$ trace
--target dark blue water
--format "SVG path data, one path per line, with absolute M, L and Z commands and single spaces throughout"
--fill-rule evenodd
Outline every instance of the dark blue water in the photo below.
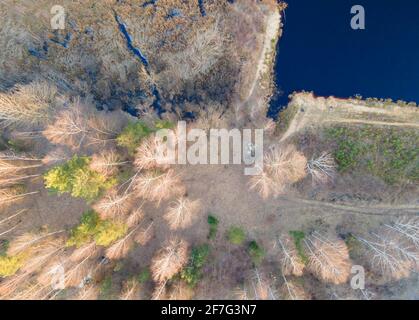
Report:
M 288 95 L 294 91 L 306 90 L 322 96 L 350 97 L 359 94 L 366 97 L 388 98 L 419 102 L 419 0 L 298 0 L 288 0 L 289 5 L 283 18 L 284 32 L 278 46 L 278 52 L 275 69 L 275 74 L 278 93 L 283 92 L 272 99 L 269 115 L 275 118 L 279 109 L 288 103 Z M 358 4 L 364 6 L 366 15 L 366 30 L 351 30 L 350 21 L 352 16 L 350 12 L 351 7 Z
M 141 50 L 133 45 L 132 38 L 127 29 L 127 27 L 124 22 L 123 22 L 119 16 L 115 15 L 115 18 L 118 24 L 119 29 L 123 35 L 125 37 L 128 49 L 136 56 L 138 57 L 146 69 L 148 69 L 149 63 L 147 59 L 141 51 Z
M 152 5 L 155 5 L 157 1 L 158 0 L 149 0 L 147 1 L 146 1 L 140 6 L 145 7 Z
M 126 40 L 127 46 L 130 51 L 136 56 L 138 57 L 146 69 L 147 73 L 150 75 L 149 65 L 149 61 L 139 48 L 135 47 L 132 41 L 132 37 L 129 33 L 126 25 L 119 16 L 115 14 L 115 18 L 118 24 L 120 32 L 122 33 Z M 163 111 L 161 103 L 162 99 L 159 91 L 156 85 L 153 83 L 151 90 L 154 97 L 154 102 L 153 100 L 152 106 L 158 113 L 159 117 Z M 124 110 L 136 117 L 138 114 L 135 108 L 129 105 L 124 106 Z M 152 3 L 154 4 L 157 0 Z
M 60 36 L 59 36 L 58 32 L 54 32 L 54 37 L 50 39 L 50 41 L 62 46 L 62 47 L 67 48 L 69 47 L 70 42 L 72 38 L 72 34 L 69 32 L 66 33 L 66 35 L 63 40 L 60 40 Z
M 204 2 L 204 0 L 198 0 L 198 4 L 201 16 L 205 17 L 206 16 L 206 12 Z

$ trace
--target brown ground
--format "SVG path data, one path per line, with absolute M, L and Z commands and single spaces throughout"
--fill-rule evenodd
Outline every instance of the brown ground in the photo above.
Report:
M 208 225 L 206 220 L 209 212 L 219 218 L 220 224 L 216 239 L 211 242 L 213 248 L 209 265 L 205 268 L 205 277 L 196 290 L 196 298 L 225 298 L 234 297 L 232 290 L 244 282 L 253 268 L 244 248 L 231 245 L 225 240 L 225 231 L 231 226 L 239 226 L 245 230 L 249 240 L 254 238 L 267 252 L 267 258 L 262 267 L 269 272 L 278 272 L 277 253 L 274 242 L 276 236 L 292 230 L 316 230 L 333 233 L 344 234 L 348 233 L 365 234 L 383 222 L 402 215 L 416 215 L 419 209 L 417 193 L 409 193 L 409 197 L 392 204 L 389 199 L 376 197 L 380 189 L 367 177 L 339 176 L 335 185 L 321 189 L 312 187 L 309 179 L 305 179 L 277 199 L 263 200 L 257 193 L 249 191 L 248 184 L 249 178 L 244 175 L 243 166 L 212 166 L 208 165 L 177 168 L 187 189 L 190 199 L 200 199 L 202 208 L 193 226 L 183 231 L 171 232 L 162 217 L 169 202 L 163 202 L 157 209 L 152 203 L 143 207 L 147 215 L 146 220 L 154 220 L 155 232 L 153 239 L 144 247 L 136 247 L 124 261 L 122 269 L 114 274 L 114 278 L 122 280 L 125 276 L 137 274 L 141 268 L 149 265 L 151 257 L 168 237 L 177 234 L 193 245 L 207 242 Z M 419 127 L 419 115 L 416 109 L 395 107 L 373 108 L 360 105 L 355 101 L 344 101 L 332 98 L 315 100 L 311 95 L 301 94 L 295 97 L 292 103 L 298 106 L 297 114 L 285 135 L 272 139 L 284 141 L 307 129 L 315 129 L 318 125 L 332 122 L 349 123 L 365 123 L 380 125 Z M 42 186 L 42 179 L 37 179 L 30 184 L 29 191 L 40 190 L 39 194 L 30 197 L 20 204 L 0 213 L 0 219 L 26 207 L 28 211 L 10 221 L 0 232 L 17 225 L 15 229 L 5 237 L 9 239 L 26 231 L 37 230 L 45 226 L 52 230 L 68 229 L 77 224 L 81 215 L 88 207 L 84 201 L 65 196 L 50 195 Z M 348 290 L 348 285 L 328 287 L 307 274 L 303 279 L 315 298 L 343 298 L 356 295 Z M 411 279 L 380 286 L 378 298 L 383 297 L 418 298 L 415 274 Z M 364 261 L 353 261 L 360 264 Z

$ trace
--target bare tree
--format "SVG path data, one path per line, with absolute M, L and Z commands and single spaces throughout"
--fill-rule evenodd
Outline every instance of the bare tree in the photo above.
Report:
M 120 155 L 116 151 L 112 150 L 105 150 L 98 154 L 94 154 L 91 161 L 89 165 L 91 169 L 100 173 L 107 177 L 112 177 L 118 172 L 119 166 L 128 163 L 127 161 L 121 161 Z
M 137 280 L 136 279 L 132 279 L 125 282 L 123 287 L 123 291 L 122 291 L 120 296 L 120 300 L 135 300 L 139 298 L 139 284 Z
M 28 179 L 35 178 L 41 176 L 38 174 L 32 174 L 27 171 L 38 168 L 43 166 L 43 164 L 32 164 L 22 163 L 22 161 L 0 160 L 0 185 L 4 187 L 12 185 Z
M 99 112 L 92 108 L 91 109 L 87 116 L 87 126 L 89 130 L 88 141 L 89 145 L 100 145 L 104 146 L 112 142 L 115 142 L 118 135 L 126 124 L 126 117 L 122 113 L 118 111 L 110 112 Z
M 70 159 L 72 157 L 71 156 L 67 151 L 62 148 L 57 148 L 46 154 L 42 160 L 43 165 L 54 165 L 58 163 L 64 162 Z
M 8 225 L 23 213 L 28 211 L 26 210 L 28 209 L 22 209 L 15 213 L 0 220 L 0 227 L 1 229 L 4 225 Z M 14 223 L 12 227 L 8 226 L 6 230 L 1 230 L 0 233 L 0 237 L 2 237 L 7 234 L 18 228 L 21 222 L 21 220 L 16 223 Z
M 299 284 L 298 284 L 294 281 L 290 281 L 283 275 L 284 284 L 283 285 L 281 289 L 282 296 L 287 300 L 310 300 L 311 298 L 310 296 L 304 288 Z
M 36 283 L 28 281 L 28 283 L 26 283 L 22 286 L 14 293 L 9 297 L 12 300 L 44 300 L 48 299 L 55 290 L 51 288 L 51 283 L 45 284 L 41 284 L 38 282 Z
M 57 94 L 57 89 L 53 86 L 45 82 L 33 82 L 27 85 L 18 85 L 13 88 L 10 93 L 0 93 L 0 124 L 7 126 L 13 124 L 33 125 L 46 122 L 50 117 L 52 104 Z
M 401 279 L 409 276 L 411 272 L 417 270 L 419 265 L 419 247 L 418 243 L 419 219 L 416 217 L 412 218 L 401 218 L 392 223 L 385 223 L 382 228 L 377 231 L 372 233 L 372 239 L 367 239 L 360 237 L 356 238 L 365 245 L 368 251 L 372 253 L 371 264 L 381 275 L 388 279 Z
M 31 164 L 31 165 L 19 163 L 15 161 L 7 160 L 0 160 L 0 173 L 2 176 L 11 175 L 17 175 L 21 172 L 29 169 L 38 168 L 42 166 L 42 164 Z
M 248 292 L 245 287 L 239 287 L 235 289 L 233 293 L 234 293 L 235 299 L 240 300 L 251 300 L 251 298 L 248 293 Z
M 4 281 L 0 282 L 0 297 L 2 300 L 9 299 L 23 286 L 27 283 L 28 279 L 28 275 L 25 273 L 21 274 L 18 274 L 14 276 L 6 278 Z
M 69 264 L 70 265 L 65 266 L 65 271 L 66 270 L 64 278 L 64 284 L 66 288 L 73 287 L 83 287 L 90 278 L 92 278 L 92 275 L 95 268 L 95 262 L 89 257 L 87 257 L 73 265 Z
M 68 258 L 68 261 L 75 262 L 79 262 L 85 259 L 85 258 L 89 258 L 97 256 L 99 253 L 99 249 L 94 241 L 91 242 L 82 246 L 78 248 L 75 248 Z
M 277 295 L 275 291 L 271 285 L 272 281 L 265 276 L 260 273 L 258 269 L 255 269 L 253 279 L 251 284 L 253 289 L 254 295 L 254 299 L 259 300 L 277 300 Z
M 349 258 L 349 252 L 346 244 L 342 240 L 338 239 L 332 241 L 317 232 L 314 232 L 303 240 L 306 246 L 309 260 L 307 267 L 307 269 L 319 278 L 327 282 L 331 282 L 337 284 L 345 283 L 349 279 L 351 264 Z
M 180 229 L 184 229 L 192 225 L 194 218 L 197 214 L 200 209 L 200 201 L 198 200 L 192 201 L 185 197 L 182 197 L 173 202 L 164 216 L 165 220 L 169 223 L 170 229 L 175 230 Z
M 148 241 L 150 241 L 153 236 L 153 223 L 155 222 L 151 222 L 148 226 L 141 229 L 139 231 L 135 236 L 134 238 L 135 242 L 139 244 L 144 246 Z
M 253 269 L 249 277 L 249 281 L 243 286 L 239 288 L 234 291 L 235 296 L 240 300 L 277 300 L 277 295 L 276 291 L 274 287 L 275 280 L 266 276 L 257 269 Z
M 151 299 L 154 300 L 166 300 L 168 299 L 167 294 L 167 290 L 166 286 L 167 280 L 161 283 L 157 283 L 153 291 Z
M 287 145 L 283 147 L 281 146 L 276 146 L 266 155 L 265 160 L 265 164 L 268 170 L 273 176 L 276 182 L 280 185 L 285 184 L 294 183 L 302 179 L 306 176 L 306 169 L 307 161 L 305 157 L 301 152 L 297 151 L 294 145 Z
M 85 141 L 89 132 L 89 128 L 86 114 L 87 112 L 86 107 L 82 105 L 79 101 L 77 101 L 67 109 L 60 112 L 57 116 L 55 122 L 47 127 L 43 132 L 44 136 L 52 143 L 65 145 L 73 149 L 78 149 Z
M 178 195 L 184 193 L 184 188 L 181 182 L 179 175 L 176 175 L 174 171 L 171 169 L 166 172 L 154 171 L 148 171 L 141 175 L 136 178 L 134 182 L 135 184 L 135 190 L 138 196 L 150 201 L 156 201 L 158 206 L 162 200 L 167 200 L 173 196 Z
M 63 251 L 61 251 L 53 257 L 37 272 L 36 279 L 37 283 L 46 286 L 52 286 L 56 283 L 58 287 L 58 280 L 62 280 L 58 278 L 64 273 L 59 274 L 63 269 L 64 257 L 65 255 Z
M 9 255 L 17 254 L 21 254 L 25 257 L 23 265 L 16 274 L 10 277 L 5 283 L 0 285 L 0 295 L 5 297 L 35 299 L 44 299 L 51 291 L 49 288 L 46 292 L 45 290 L 47 286 L 43 283 L 36 284 L 31 288 L 27 288 L 27 284 L 31 279 L 33 275 L 44 269 L 44 266 L 61 253 L 64 249 L 64 239 L 60 237 L 52 239 L 41 237 L 29 238 L 24 241 L 21 238 L 22 243 L 8 251 Z
M 153 279 L 157 282 L 161 283 L 171 278 L 180 271 L 183 266 L 187 263 L 188 257 L 188 245 L 184 240 L 173 238 L 167 242 L 165 246 L 156 253 L 152 260 L 151 268 Z
M 21 200 L 30 195 L 38 194 L 39 192 L 38 191 L 26 193 L 19 193 L 17 189 L 13 188 L 3 188 L 5 189 L 0 189 L 0 208 L 4 208 L 13 203 L 15 203 Z
M 304 155 L 296 150 L 295 146 L 291 145 L 284 146 L 286 147 L 277 146 L 273 147 L 264 157 L 264 166 L 263 171 L 260 175 L 256 175 L 251 178 L 250 185 L 250 189 L 256 189 L 264 199 L 270 196 L 276 196 L 284 192 L 286 187 L 304 178 L 307 174 L 306 169 L 307 161 Z
M 115 190 L 110 190 L 106 196 L 93 205 L 93 209 L 99 214 L 102 219 L 116 218 L 125 216 L 129 211 L 132 207 L 134 199 L 132 194 L 120 194 Z
M 29 284 L 29 285 L 24 287 L 24 288 L 19 290 L 12 298 L 12 300 L 45 300 L 45 296 L 50 290 L 51 292 L 50 288 L 36 284 Z
M 83 286 L 76 297 L 77 300 L 97 300 L 99 296 L 100 292 L 99 288 L 96 285 L 92 284 L 88 284 L 90 285 Z
M 18 154 L 15 152 L 11 150 L 7 150 L 7 151 L 0 152 L 0 160 L 5 161 L 19 161 L 38 162 L 43 160 L 41 159 L 39 159 L 29 154 Z
M 358 240 L 362 242 L 373 254 L 372 259 L 372 265 L 380 274 L 386 278 L 391 279 L 399 279 L 407 277 L 410 275 L 411 265 L 408 261 L 403 260 L 397 255 L 391 254 L 393 253 L 388 251 L 387 244 L 380 239 L 377 241 L 369 240 L 359 237 Z
M 373 299 L 376 295 L 376 293 L 366 288 L 364 289 L 360 289 L 360 295 L 362 300 L 373 300 Z
M 188 300 L 192 299 L 194 293 L 192 289 L 184 282 L 180 280 L 179 280 L 172 284 L 171 284 L 170 288 L 168 291 L 168 299 L 171 300 Z
M 317 158 L 313 158 L 307 162 L 307 171 L 311 176 L 313 185 L 324 185 L 331 182 L 335 179 L 336 173 L 336 164 L 332 155 L 328 153 L 324 152 Z
M 33 233 L 26 233 L 19 236 L 13 239 L 12 240 L 9 245 L 8 252 L 9 255 L 16 255 L 24 252 L 37 246 L 38 244 L 42 246 L 46 243 L 52 242 L 52 237 L 64 232 L 64 230 L 57 231 L 48 233 L 39 233 L 41 234 Z
M 165 147 L 170 147 L 168 142 L 164 142 L 160 139 L 153 135 L 143 140 L 140 145 L 137 149 L 134 164 L 138 171 L 158 168 L 163 169 L 167 169 L 171 163 L 167 163 L 167 150 L 164 150 Z M 172 147 L 175 148 L 175 144 L 176 137 L 173 133 L 170 138 L 173 145 Z
M 8 222 L 16 217 L 17 217 L 23 213 L 27 211 L 27 209 L 22 209 L 24 210 L 21 210 L 16 213 L 1 220 L 0 221 L 0 226 L 5 223 Z
M 262 171 L 260 175 L 256 175 L 252 176 L 250 180 L 249 185 L 250 190 L 256 190 L 264 200 L 272 196 L 277 196 L 282 190 L 276 188 L 276 183 L 275 181 L 270 174 L 266 171 Z
M 175 75 L 182 80 L 192 79 L 197 76 L 206 73 L 218 60 L 222 55 L 223 51 L 221 31 L 220 31 L 217 22 L 203 30 L 196 31 L 189 45 L 185 49 L 175 53 L 165 54 L 163 58 L 168 64 L 171 71 L 168 75 Z
M 107 258 L 111 259 L 112 260 L 120 259 L 124 257 L 128 254 L 132 247 L 134 243 L 134 238 L 135 232 L 139 229 L 140 225 L 140 224 L 135 227 L 129 232 L 128 231 L 127 235 L 116 242 L 107 249 L 105 254 Z
M 297 251 L 293 242 L 288 236 L 283 239 L 279 238 L 277 240 L 281 250 L 281 259 L 280 257 L 281 265 L 282 274 L 287 275 L 302 276 L 305 266 L 305 265 Z
M 402 237 L 405 237 L 409 241 L 416 247 L 419 247 L 419 217 L 412 217 L 410 218 L 400 218 L 391 224 L 385 224 L 385 227 Z
M 144 217 L 144 213 L 142 210 L 142 205 L 139 207 L 130 214 L 127 218 L 125 222 L 125 223 L 128 227 L 129 228 L 136 226 Z
M 196 110 L 198 114 L 195 121 L 192 123 L 192 127 L 201 129 L 206 131 L 207 133 L 210 132 L 210 129 L 227 129 L 231 126 L 230 122 L 232 122 L 232 114 L 228 111 L 226 111 L 224 106 L 220 104 L 211 105 L 204 109 L 201 107 Z
M 37 272 L 60 252 L 65 249 L 64 238 L 57 238 L 53 239 L 49 239 L 41 243 L 33 244 L 31 248 L 24 251 L 29 256 L 25 260 L 24 264 L 20 270 L 21 273 L 25 273 L 29 275 L 35 272 Z
M 47 127 L 43 132 L 44 135 L 51 143 L 65 145 L 73 149 L 78 149 L 82 146 L 92 146 L 97 145 L 102 147 L 111 142 L 115 142 L 116 138 L 124 124 L 126 119 L 118 112 L 113 112 L 109 113 L 99 112 L 92 106 L 87 103 L 77 100 L 66 109 L 60 112 L 55 118 L 55 122 Z
M 265 111 L 264 108 L 260 108 L 259 106 L 253 106 L 250 111 L 250 115 L 251 121 L 254 126 L 254 127 L 263 129 L 265 135 L 270 136 L 272 136 L 275 132 L 277 124 L 274 120 L 268 117 L 267 116 Z M 267 100 L 261 103 L 269 103 L 269 99 L 265 99 Z
M 101 251 L 93 242 L 76 249 L 73 252 L 69 253 L 61 251 L 53 255 L 46 266 L 43 268 L 38 268 L 33 270 L 34 272 L 38 271 L 39 273 L 37 279 L 39 283 L 47 284 L 51 284 L 62 271 L 63 280 L 62 278 L 63 283 L 58 283 L 64 286 L 59 288 L 60 290 L 71 287 L 83 287 L 94 274 L 98 267 L 96 260 Z

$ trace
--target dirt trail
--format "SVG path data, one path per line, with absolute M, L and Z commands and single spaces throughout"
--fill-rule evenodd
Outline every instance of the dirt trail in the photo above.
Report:
M 412 127 L 419 128 L 419 123 L 411 123 L 395 122 L 375 121 L 366 120 L 348 119 L 343 118 L 344 119 L 325 120 L 324 122 L 346 123 L 365 124 L 377 125 L 392 126 Z
M 325 124 L 336 123 L 340 123 L 367 124 L 385 126 L 412 127 L 419 128 L 419 110 L 414 107 L 400 107 L 396 105 L 377 107 L 371 107 L 367 106 L 365 101 L 352 99 L 345 100 L 332 97 L 327 98 L 321 97 L 316 97 L 310 93 L 299 93 L 294 96 L 290 102 L 290 106 L 295 106 L 297 111 L 287 130 L 279 141 L 284 141 L 289 137 L 306 128 L 321 126 Z
M 255 73 L 255 76 L 246 99 L 244 101 L 246 102 L 252 95 L 259 81 L 265 73 L 270 72 L 268 63 L 266 65 L 266 59 L 268 55 L 270 56 L 274 54 L 275 48 L 272 48 L 272 41 L 277 38 L 280 30 L 281 18 L 280 13 L 278 9 L 268 16 L 263 46 L 260 55 Z
M 302 204 L 308 205 L 312 209 L 335 209 L 339 213 L 347 213 L 349 212 L 357 214 L 374 215 L 384 216 L 401 215 L 416 215 L 419 211 L 419 205 L 386 205 L 364 206 L 357 206 L 346 204 L 334 204 L 334 203 L 318 201 L 292 197 L 284 197 L 280 199 L 285 202 L 289 202 L 301 205 Z

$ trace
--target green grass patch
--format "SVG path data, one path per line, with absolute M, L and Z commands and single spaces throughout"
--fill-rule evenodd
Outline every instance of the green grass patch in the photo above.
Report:
M 360 128 L 336 127 L 329 128 L 325 130 L 327 143 L 335 146 L 334 155 L 339 171 L 344 172 L 358 171 L 368 173 L 381 178 L 388 184 L 394 184 L 407 182 L 416 183 L 419 181 L 419 149 L 418 145 L 419 137 L 419 133 L 417 130 L 396 128 L 380 128 L 372 126 L 358 127 Z
M 157 120 L 155 123 L 155 130 L 164 129 L 173 129 L 175 126 L 176 125 L 172 122 L 167 120 Z
M 137 121 L 135 122 L 131 122 L 125 127 L 121 133 L 117 138 L 117 144 L 122 147 L 125 147 L 132 156 L 135 152 L 136 148 L 139 146 L 142 139 L 148 136 L 153 132 L 152 128 L 149 128 L 146 124 L 141 121 Z
M 0 138 L 0 151 L 4 151 L 8 149 L 8 147 L 7 143 L 1 135 Z
M 212 215 L 208 215 L 207 221 L 209 225 L 209 230 L 208 239 L 214 239 L 217 233 L 218 229 L 219 220 L 214 216 Z
M 124 128 L 117 138 L 117 143 L 118 145 L 127 149 L 130 155 L 134 155 L 136 150 L 140 145 L 142 140 L 158 130 L 163 129 L 172 129 L 176 125 L 172 122 L 167 120 L 157 120 L 154 124 L 154 128 L 152 125 L 151 127 L 144 123 L 143 121 L 139 120 L 140 121 L 131 122 Z
M 265 252 L 263 248 L 259 246 L 257 242 L 253 240 L 253 241 L 250 242 L 248 246 L 248 253 L 252 261 L 256 266 L 260 264 L 263 260 L 265 256 Z
M 28 144 L 21 140 L 8 140 L 7 143 L 7 148 L 17 153 L 20 153 L 25 152 L 29 150 L 28 145 Z
M 349 234 L 344 237 L 344 240 L 349 251 L 350 258 L 356 260 L 361 257 L 362 246 L 361 242 L 354 236 L 351 234 Z
M 297 113 L 298 109 L 298 107 L 294 105 L 289 105 L 291 106 L 288 106 L 280 112 L 278 117 L 279 121 L 278 120 L 277 130 L 279 134 L 282 134 L 286 132 L 291 122 Z
M 305 237 L 305 233 L 302 231 L 289 231 L 289 233 L 292 238 L 298 254 L 304 264 L 307 264 L 308 262 L 308 258 L 303 248 L 303 243 L 302 243 Z
M 0 241 L 0 256 L 5 256 L 7 253 L 7 251 L 9 247 L 9 241 L 4 239 L 3 241 L 3 239 L 1 240 Z
M 141 284 L 148 282 L 151 278 L 151 273 L 149 268 L 143 268 L 145 269 L 141 270 L 137 278 L 137 281 Z
M 111 300 L 113 299 L 112 286 L 112 278 L 111 276 L 107 276 L 107 277 L 103 279 L 100 285 L 100 288 L 99 299 L 104 300 Z
M 193 248 L 189 260 L 188 265 L 181 271 L 180 275 L 181 279 L 185 281 L 190 287 L 195 287 L 196 285 L 202 277 L 202 269 L 208 259 L 210 252 L 210 248 L 208 244 L 204 244 Z
M 228 240 L 233 244 L 238 245 L 244 244 L 243 243 L 246 239 L 246 235 L 244 231 L 240 228 L 236 227 L 231 227 L 227 232 L 227 236 Z

